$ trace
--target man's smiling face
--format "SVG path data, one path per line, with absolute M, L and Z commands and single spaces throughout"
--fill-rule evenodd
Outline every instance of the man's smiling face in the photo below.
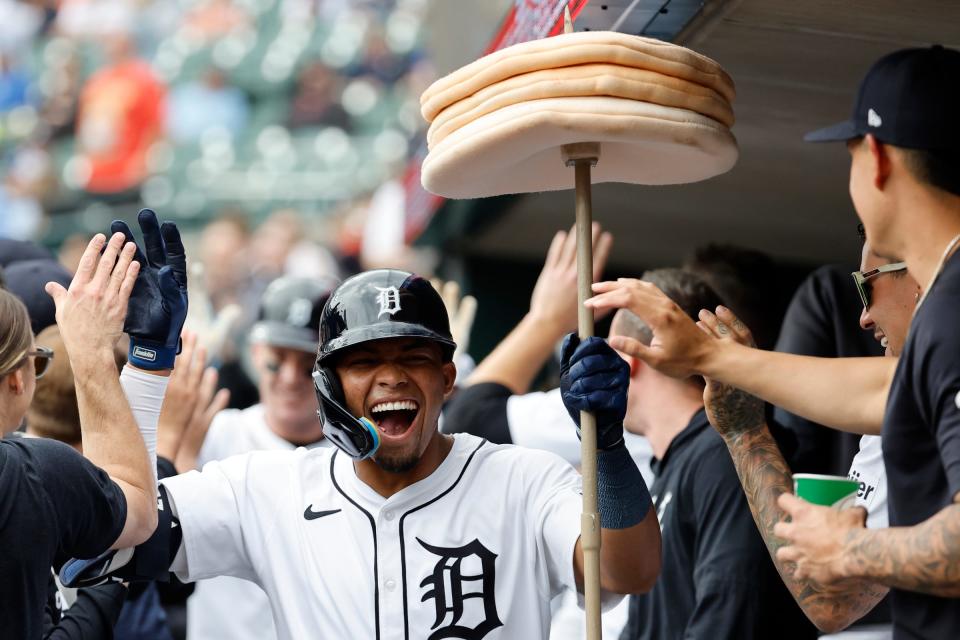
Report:
M 347 408 L 353 415 L 367 417 L 375 424 L 381 438 L 381 444 L 373 459 L 384 470 L 399 473 L 408 471 L 414 467 L 437 432 L 438 422 L 443 402 L 452 391 L 456 373 L 455 365 L 445 361 L 440 346 L 430 340 L 421 338 L 388 338 L 355 345 L 338 357 L 335 368 L 343 389 Z

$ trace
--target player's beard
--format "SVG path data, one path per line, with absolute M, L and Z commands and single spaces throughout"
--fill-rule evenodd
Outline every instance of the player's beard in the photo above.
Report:
M 399 453 L 395 455 L 390 455 L 385 452 L 374 455 L 373 460 L 379 467 L 385 471 L 393 473 L 404 473 L 409 471 L 415 467 L 419 460 L 419 456 L 415 453 Z

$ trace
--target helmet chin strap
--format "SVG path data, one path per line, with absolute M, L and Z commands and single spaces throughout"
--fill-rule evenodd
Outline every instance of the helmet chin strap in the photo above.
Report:
M 356 418 L 342 403 L 343 394 L 335 372 L 326 367 L 315 370 L 313 376 L 320 407 L 317 414 L 323 425 L 323 433 L 330 441 L 345 453 L 356 460 L 361 460 L 372 457 L 379 447 L 381 439 L 374 423 L 366 417 Z

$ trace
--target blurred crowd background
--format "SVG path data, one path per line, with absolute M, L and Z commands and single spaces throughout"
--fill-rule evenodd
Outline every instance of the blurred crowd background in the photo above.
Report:
M 244 262 L 252 272 L 291 271 L 307 275 L 356 270 L 366 232 L 381 257 L 402 243 L 402 208 L 393 179 L 403 172 L 422 124 L 417 97 L 434 76 L 419 48 L 426 0 L 63 0 L 59 3 L 0 1 L 0 237 L 37 241 L 60 250 L 68 268 L 83 238 L 106 227 L 113 218 L 130 216 L 141 203 L 176 221 L 214 257 L 258 238 Z M 380 210 L 378 224 L 368 226 L 371 198 Z

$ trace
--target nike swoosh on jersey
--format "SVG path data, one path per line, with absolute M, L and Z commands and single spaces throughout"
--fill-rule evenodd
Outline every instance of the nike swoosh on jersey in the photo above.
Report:
M 309 521 L 337 513 L 341 511 L 341 509 L 328 510 L 322 511 L 312 511 L 312 505 L 308 505 L 303 514 L 305 519 Z

